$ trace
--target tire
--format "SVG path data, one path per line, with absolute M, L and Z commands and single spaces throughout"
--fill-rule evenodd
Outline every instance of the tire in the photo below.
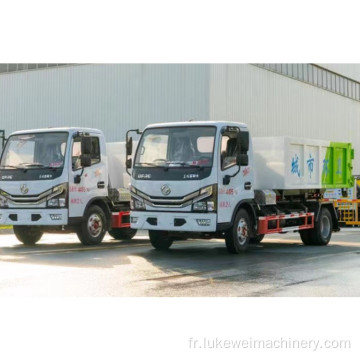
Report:
M 105 235 L 107 227 L 106 218 L 105 214 L 102 208 L 96 205 L 91 205 L 83 217 L 83 221 L 78 230 L 77 235 L 82 244 L 89 246 L 93 245 L 97 245 L 101 243 Z
M 149 238 L 152 245 L 155 249 L 160 250 L 165 250 L 169 249 L 173 242 L 173 240 L 169 235 L 167 231 L 166 231 L 149 230 Z
M 325 246 L 329 243 L 332 234 L 333 224 L 332 218 L 330 212 L 326 207 L 322 207 L 319 215 L 318 220 L 315 224 L 315 227 L 312 229 L 300 231 L 300 235 L 304 245 L 317 246 Z
M 252 244 L 258 244 L 263 240 L 265 235 L 263 234 L 259 234 L 261 235 L 256 235 L 255 237 L 251 237 L 249 241 Z
M 112 236 L 114 239 L 119 240 L 129 240 L 133 238 L 136 235 L 137 231 L 136 229 L 126 228 L 114 228 L 108 231 L 111 237 Z
M 248 212 L 244 209 L 240 209 L 235 217 L 234 223 L 232 228 L 226 233 L 225 239 L 226 245 L 228 252 L 234 254 L 238 254 L 247 250 L 249 244 L 250 238 L 251 221 Z
M 309 232 L 312 230 L 301 230 L 299 231 L 301 239 L 304 245 L 311 245 L 311 241 Z
M 43 234 L 43 233 L 39 228 L 32 226 L 22 226 L 14 225 L 13 228 L 14 233 L 17 239 L 25 245 L 33 246 L 34 245 L 40 240 Z

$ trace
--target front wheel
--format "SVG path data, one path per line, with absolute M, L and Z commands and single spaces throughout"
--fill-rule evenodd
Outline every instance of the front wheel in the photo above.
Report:
M 249 241 L 252 244 L 258 244 L 263 240 L 265 235 L 263 234 L 259 234 L 254 237 L 251 237 Z
M 229 253 L 236 254 L 243 252 L 247 250 L 250 239 L 251 223 L 250 217 L 248 213 L 245 209 L 240 209 L 237 214 L 232 228 L 226 233 L 225 240 L 227 249 Z
M 96 205 L 93 205 L 87 210 L 84 216 L 82 223 L 77 231 L 77 235 L 79 239 L 83 245 L 97 245 L 101 243 L 105 235 L 106 229 L 106 217 L 104 212 L 102 208 Z
M 114 228 L 108 231 L 111 237 L 112 236 L 114 239 L 119 240 L 130 240 L 135 236 L 137 231 L 136 229 L 131 229 L 130 227 L 128 228 Z
M 29 245 L 31 246 L 36 244 L 41 238 L 43 234 L 43 233 L 39 228 L 32 226 L 24 226 L 14 225 L 13 228 L 14 233 L 17 239 L 25 245 Z
M 169 235 L 168 231 L 149 230 L 149 238 L 152 245 L 155 249 L 160 250 L 167 250 L 172 245 L 173 241 L 173 240 Z

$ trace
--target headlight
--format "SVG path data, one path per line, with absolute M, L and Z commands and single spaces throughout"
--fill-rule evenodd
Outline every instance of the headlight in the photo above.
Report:
M 207 211 L 207 203 L 204 201 L 199 201 L 201 202 L 197 202 L 193 204 L 193 211 L 199 211 L 203 212 Z
M 67 183 L 63 183 L 54 187 L 51 194 L 47 196 L 47 206 L 50 207 L 66 207 L 67 201 L 68 188 L 68 184 Z
M 207 201 L 207 210 L 210 212 L 216 211 L 216 202 L 212 201 Z
M 192 211 L 197 212 L 216 212 L 217 206 L 217 193 L 216 189 L 217 189 L 216 185 L 214 184 L 201 189 L 200 191 L 200 195 L 195 199 L 194 200 L 192 207 Z
M 133 197 L 132 196 L 130 204 L 131 210 L 144 210 L 146 209 L 145 204 L 144 202 L 140 200 Z
M 7 208 L 8 206 L 8 198 L 9 194 L 4 191 L 0 190 L 0 208 Z
M 216 185 L 212 185 L 208 186 L 204 188 L 203 187 L 200 191 L 200 195 L 204 195 L 205 194 L 209 196 L 213 194 L 214 186 Z
M 48 206 L 51 207 L 59 207 L 59 199 L 55 198 L 48 200 Z
M 0 195 L 0 208 L 7 208 L 8 206 L 8 202 L 7 198 L 2 195 Z

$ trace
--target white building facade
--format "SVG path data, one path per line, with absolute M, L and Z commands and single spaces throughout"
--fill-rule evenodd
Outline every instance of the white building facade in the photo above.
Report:
M 355 150 L 354 173 L 360 175 L 360 64 L 84 64 L 0 64 L 0 129 L 4 129 L 7 135 L 16 130 L 61 126 L 95 127 L 104 131 L 108 141 L 124 141 L 127 129 L 143 128 L 148 124 L 156 122 L 183 121 L 191 119 L 229 120 L 248 123 L 253 136 L 268 136 L 287 135 L 353 143 Z

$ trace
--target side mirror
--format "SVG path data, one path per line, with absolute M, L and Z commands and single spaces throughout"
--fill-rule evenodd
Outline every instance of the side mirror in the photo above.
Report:
M 83 167 L 87 167 L 91 166 L 91 156 L 87 154 L 82 154 L 81 157 L 81 166 Z
M 89 136 L 82 136 L 81 141 L 81 153 L 84 155 L 89 155 L 91 154 L 92 146 L 91 137 Z
M 126 160 L 126 169 L 128 169 L 132 168 L 132 159 L 130 158 Z
M 249 148 L 249 132 L 245 131 L 240 131 L 240 148 L 242 152 L 248 152 Z
M 238 157 L 238 165 L 243 166 L 247 166 L 249 163 L 248 155 L 246 154 L 240 154 Z
M 229 175 L 225 175 L 223 179 L 223 185 L 228 185 L 230 184 L 231 176 Z
M 131 137 L 127 139 L 126 144 L 126 155 L 128 156 L 132 155 L 133 141 L 132 137 Z

